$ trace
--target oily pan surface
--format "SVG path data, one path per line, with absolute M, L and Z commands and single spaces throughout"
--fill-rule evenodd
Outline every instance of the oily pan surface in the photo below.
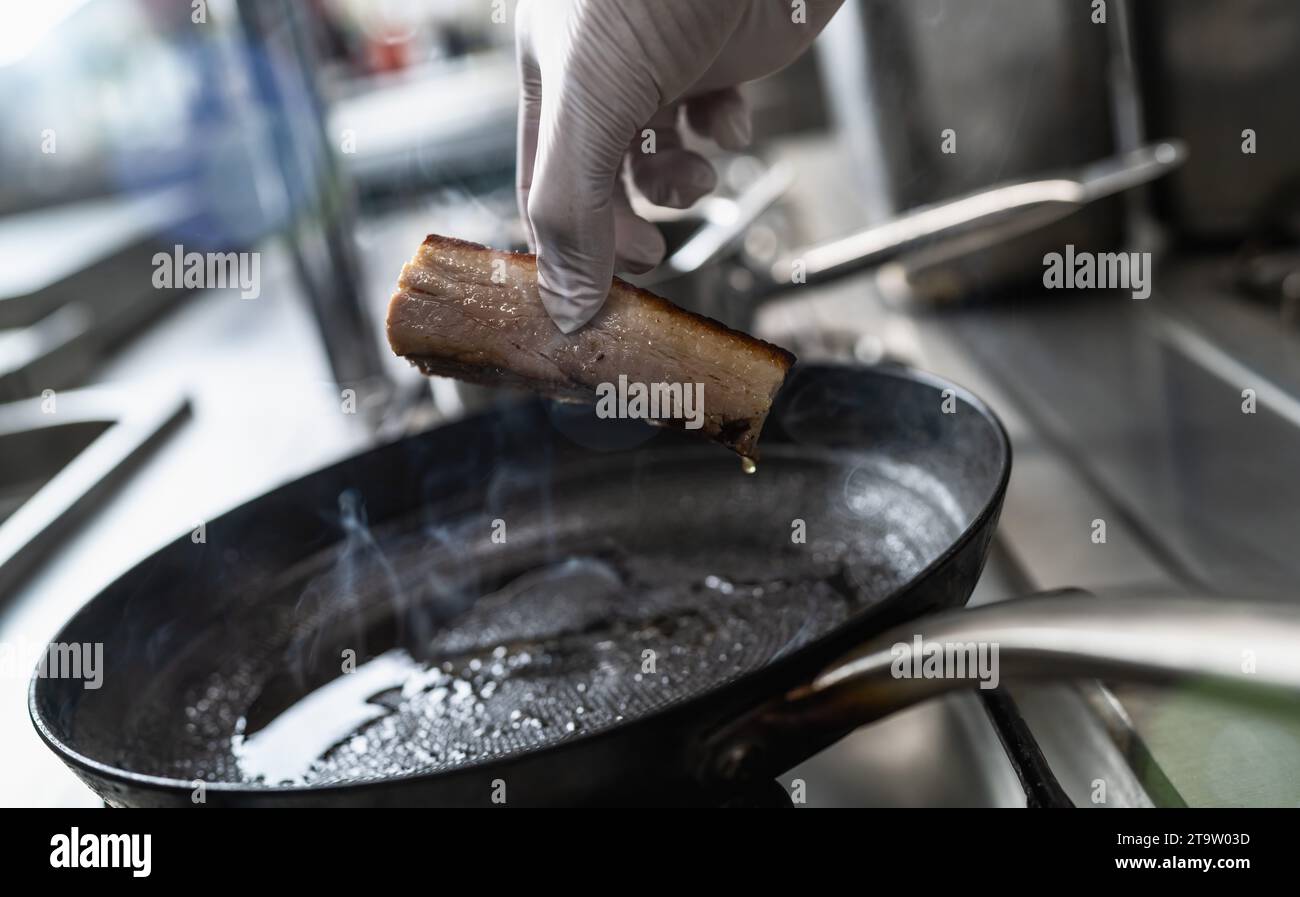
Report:
M 756 476 L 744 476 L 733 459 L 710 449 L 627 454 L 551 472 L 543 482 L 503 469 L 472 508 L 434 507 L 400 519 L 367 525 L 364 493 L 348 491 L 338 497 L 345 540 L 295 564 L 272 582 L 253 583 L 207 640 L 196 640 L 163 676 L 144 686 L 111 738 L 79 745 L 89 757 L 135 772 L 182 779 L 273 785 L 323 785 L 450 769 L 600 731 L 752 672 L 833 630 L 910 579 L 945 550 L 969 522 L 938 477 L 889 453 L 786 445 L 769 448 Z

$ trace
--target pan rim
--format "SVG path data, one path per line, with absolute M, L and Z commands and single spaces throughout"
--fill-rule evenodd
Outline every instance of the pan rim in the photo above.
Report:
M 704 701 L 726 688 L 770 670 L 774 664 L 808 656 L 839 631 L 834 628 L 783 657 L 698 692 L 677 697 L 633 719 L 586 732 L 569 734 L 547 743 L 449 769 L 374 776 L 333 783 L 302 785 L 265 785 L 246 782 L 202 782 L 204 792 L 265 798 L 287 797 L 307 799 L 317 795 L 362 791 L 485 771 L 520 760 L 564 749 L 577 742 L 591 743 L 629 730 L 697 701 Z M 981 398 L 961 385 L 927 371 L 900 364 L 872 366 L 832 362 L 797 363 L 791 374 L 798 370 L 867 371 L 875 375 L 929 386 L 940 392 L 947 389 L 990 424 L 1001 454 L 994 485 L 977 515 L 945 549 L 875 607 L 881 609 L 895 604 L 965 547 L 1000 511 L 1012 469 L 1012 444 L 1001 419 Z M 43 680 L 33 672 L 28 688 L 28 712 L 39 737 L 59 759 L 104 781 L 169 794 L 191 793 L 199 780 L 186 780 L 132 771 L 90 758 L 68 746 L 55 734 L 38 709 L 37 690 Z M 275 492 L 353 461 L 356 454 L 278 485 L 223 514 L 237 511 Z M 86 601 L 60 628 L 52 641 L 59 641 L 81 613 L 103 593 L 113 588 L 117 580 Z M 121 575 L 126 577 L 157 553 L 153 551 Z M 379 450 L 401 439 L 378 443 L 362 453 Z

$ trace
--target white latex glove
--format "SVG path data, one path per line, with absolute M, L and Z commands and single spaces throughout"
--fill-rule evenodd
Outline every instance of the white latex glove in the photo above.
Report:
M 518 130 L 518 197 L 530 247 L 537 253 L 540 294 L 553 321 L 568 334 L 592 319 L 604 302 L 615 270 L 642 274 L 661 262 L 666 247 L 656 227 L 633 214 L 620 175 L 622 168 L 651 203 L 685 209 L 716 186 L 716 173 L 704 158 L 681 147 L 680 120 L 726 149 L 741 149 L 750 141 L 750 115 L 735 85 L 775 72 L 799 57 L 822 29 L 843 0 L 519 0 L 515 29 L 521 88 Z M 641 153 L 643 129 L 655 130 L 656 153 Z

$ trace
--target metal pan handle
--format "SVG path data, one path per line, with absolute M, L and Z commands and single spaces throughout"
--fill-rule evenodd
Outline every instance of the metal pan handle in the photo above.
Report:
M 1075 589 L 936 615 L 899 626 L 832 663 L 810 683 L 758 707 L 716 733 L 706 743 L 704 776 L 711 781 L 748 781 L 776 775 L 852 729 L 942 693 L 979 685 L 976 677 L 904 678 L 895 673 L 917 669 L 910 664 L 919 634 L 923 645 L 997 646 L 996 672 L 999 681 L 1094 678 L 1161 683 L 1192 683 L 1234 699 L 1300 709 L 1300 610 L 1293 606 L 1200 600 L 1098 598 Z
M 772 265 L 770 290 L 784 288 L 794 283 L 817 284 L 888 262 L 910 251 L 977 236 L 979 248 L 987 248 L 1059 220 L 1098 199 L 1147 183 L 1177 168 L 1186 159 L 1187 149 L 1180 141 L 1173 140 L 1156 143 L 1073 170 L 1033 179 L 1006 182 L 956 198 L 914 209 L 891 220 L 829 242 L 796 251 Z

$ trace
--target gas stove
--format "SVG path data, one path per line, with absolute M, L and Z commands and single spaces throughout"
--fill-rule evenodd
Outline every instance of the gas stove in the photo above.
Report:
M 1109 595 L 1212 596 L 1219 600 L 1294 600 L 1300 565 L 1293 546 L 1300 529 L 1300 477 L 1300 334 L 1289 324 L 1283 288 L 1264 297 L 1242 279 L 1243 263 L 1235 253 L 1196 251 L 1162 259 L 1151 298 L 1139 301 L 1124 293 L 1011 290 L 973 303 L 936 308 L 908 302 L 898 269 L 887 269 L 767 305 L 756 315 L 757 332 L 806 357 L 893 359 L 936 372 L 980 394 L 1002 418 L 1012 439 L 1015 461 L 994 555 L 971 603 L 997 601 L 1045 589 L 1077 587 Z M 1020 805 L 1063 795 L 1076 806 L 1297 805 L 1300 799 L 1300 727 L 1193 692 L 1097 682 L 1005 687 L 1002 713 L 970 694 L 933 702 L 858 732 L 797 772 L 827 804 Z M 840 148 L 816 141 L 786 145 L 779 154 L 802 174 L 786 211 L 817 239 L 863 224 L 843 201 L 838 179 L 852 177 Z

